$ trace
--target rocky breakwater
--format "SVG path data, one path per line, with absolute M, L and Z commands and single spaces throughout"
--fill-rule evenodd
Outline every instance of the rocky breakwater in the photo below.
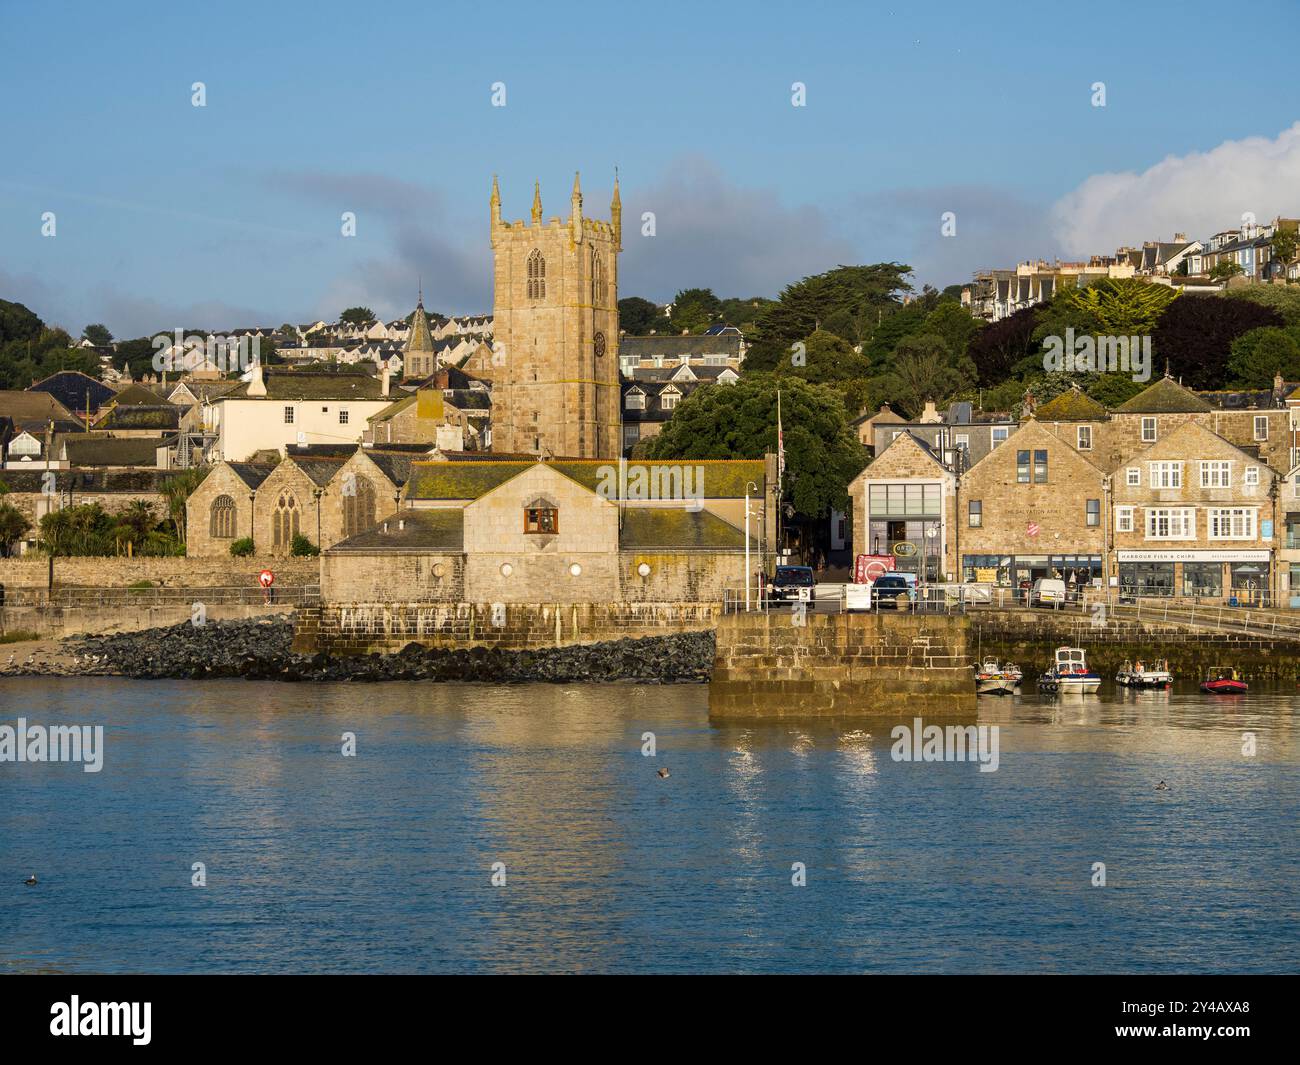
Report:
M 324 654 L 306 655 L 292 653 L 293 623 L 291 618 L 267 617 L 246 620 L 211 622 L 200 627 L 188 623 L 128 633 L 70 637 L 51 651 L 30 653 L 0 669 L 0 675 L 103 675 L 139 678 L 241 678 L 292 681 L 376 681 L 401 680 L 515 682 L 601 682 L 625 680 L 646 683 L 701 683 L 709 680 L 715 653 L 713 632 L 695 632 L 526 651 L 507 651 L 485 648 L 428 649 L 412 643 L 398 653 L 336 658 Z

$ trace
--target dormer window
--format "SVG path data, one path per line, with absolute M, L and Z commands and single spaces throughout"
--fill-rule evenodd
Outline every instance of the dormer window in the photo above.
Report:
M 625 409 L 632 410 L 645 410 L 645 394 L 639 391 L 631 391 L 625 395 Z

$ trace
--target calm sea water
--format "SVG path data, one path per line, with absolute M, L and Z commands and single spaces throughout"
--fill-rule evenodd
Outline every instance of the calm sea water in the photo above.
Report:
M 895 972 L 1296 971 L 1300 964 L 1300 753 L 1295 690 L 1256 691 L 1240 702 L 1187 693 L 981 701 L 979 723 L 1000 725 L 1000 770 L 981 774 L 973 764 L 893 762 L 887 722 L 710 725 L 705 687 L 369 685 L 15 679 L 0 681 L 0 722 L 104 724 L 105 769 L 92 775 L 73 765 L 0 764 L 0 972 L 818 971 Z M 342 732 L 357 734 L 357 757 L 340 755 Z M 206 863 L 208 887 L 190 886 L 194 861 Z M 1108 886 L 1090 886 L 1092 863 L 1106 863 Z M 1257 734 L 1258 755 L 1242 756 L 1242 732 Z M 656 734 L 658 756 L 642 757 L 642 733 Z M 793 862 L 805 863 L 807 887 L 791 885 Z M 505 863 L 505 886 L 490 883 L 495 862 Z

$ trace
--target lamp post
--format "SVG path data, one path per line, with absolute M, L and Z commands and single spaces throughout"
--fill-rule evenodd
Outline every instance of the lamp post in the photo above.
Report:
M 750 612 L 750 587 L 751 575 L 750 552 L 750 490 L 757 491 L 757 485 L 750 480 L 746 483 L 745 496 L 745 509 L 744 513 L 745 523 L 744 535 L 745 539 L 744 549 L 745 553 L 745 611 Z

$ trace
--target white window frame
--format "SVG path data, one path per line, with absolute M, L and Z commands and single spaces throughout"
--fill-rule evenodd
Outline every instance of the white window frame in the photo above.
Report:
M 349 411 L 343 407 L 338 410 L 338 423 L 341 425 L 349 424 Z
M 1134 530 L 1134 514 L 1135 508 L 1132 506 L 1120 506 L 1116 508 L 1116 533 L 1132 533 Z
M 1232 484 L 1231 468 L 1233 462 L 1220 460 L 1206 460 L 1200 462 L 1200 488 L 1207 489 L 1230 488 Z
M 1210 508 L 1207 513 L 1207 538 L 1213 540 L 1255 540 L 1258 526 L 1257 515 L 1257 507 L 1227 507 L 1225 508 Z
M 1249 487 L 1257 487 L 1260 483 L 1260 468 L 1257 466 L 1249 466 L 1244 469 L 1243 485 Z
M 1001 426 L 1003 427 L 994 427 L 991 432 L 991 446 L 995 448 L 1000 444 L 1006 442 L 1009 437 L 1009 427 Z
M 645 393 L 639 392 L 630 392 L 625 395 L 625 410 L 645 410 Z
M 295 411 L 293 406 L 285 406 L 283 416 L 284 420 L 284 424 L 294 424 L 295 420 Z
M 1141 471 L 1140 467 L 1128 467 L 1126 470 L 1126 486 L 1131 487 L 1140 487 L 1142 480 Z
M 1255 415 L 1253 421 L 1253 439 L 1256 441 L 1267 441 L 1269 438 L 1269 420 L 1267 415 Z
M 1196 513 L 1195 508 L 1147 508 L 1144 526 L 1146 540 L 1173 541 L 1196 540 Z M 1162 520 L 1165 527 L 1164 532 L 1159 531 Z
M 1077 427 L 1076 440 L 1078 450 L 1092 450 L 1092 427 L 1087 425 L 1081 425 Z
M 1157 490 L 1167 490 L 1182 489 L 1182 469 L 1183 463 L 1179 461 L 1159 461 L 1149 463 L 1149 488 Z
M 1152 416 L 1144 416 L 1141 420 L 1141 440 L 1145 443 L 1151 443 L 1156 441 L 1158 437 L 1158 425 L 1156 417 Z

